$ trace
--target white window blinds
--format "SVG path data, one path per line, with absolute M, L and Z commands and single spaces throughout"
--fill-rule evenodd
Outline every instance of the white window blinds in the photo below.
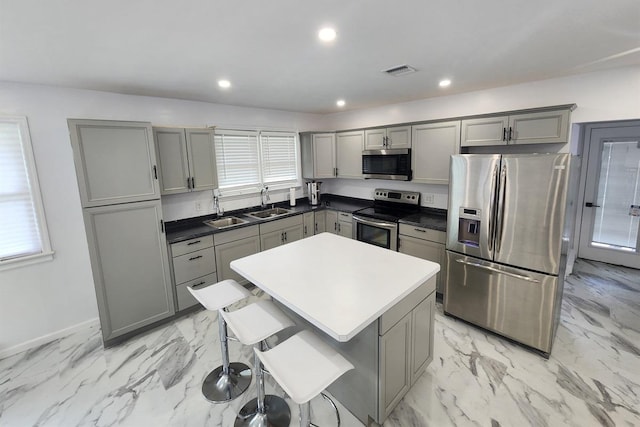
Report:
M 260 132 L 262 162 L 263 180 L 263 184 L 285 183 L 289 183 L 297 181 L 298 175 L 297 150 L 297 146 L 295 134 L 291 133 Z
M 258 187 L 260 184 L 260 179 L 258 149 L 258 132 L 240 131 L 216 130 L 215 135 L 215 145 L 219 188 L 223 189 L 247 187 Z
M 50 254 L 50 247 L 44 218 L 26 118 L 22 117 L 0 117 L 0 221 L 2 225 L 0 229 L 0 266 L 33 256 Z

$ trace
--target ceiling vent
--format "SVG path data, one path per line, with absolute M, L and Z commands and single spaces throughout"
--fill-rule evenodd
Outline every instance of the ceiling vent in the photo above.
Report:
M 409 74 L 418 71 L 414 68 L 405 64 L 405 65 L 396 66 L 382 71 L 385 73 L 392 76 L 399 76 Z

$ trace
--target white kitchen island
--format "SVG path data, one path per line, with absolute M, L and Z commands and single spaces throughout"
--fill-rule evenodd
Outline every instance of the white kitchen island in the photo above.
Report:
M 341 352 L 356 368 L 337 380 L 328 390 L 363 423 L 377 422 L 381 424 L 418 378 L 433 356 L 433 327 L 436 275 L 440 268 L 438 264 L 329 233 L 323 233 L 230 262 L 231 268 L 260 288 L 293 313 L 297 323 L 305 327 L 312 326 L 321 331 L 325 341 Z

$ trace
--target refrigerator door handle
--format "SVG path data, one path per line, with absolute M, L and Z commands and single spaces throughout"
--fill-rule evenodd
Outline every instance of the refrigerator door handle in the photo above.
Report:
M 466 261 L 462 259 L 456 259 L 456 262 L 466 265 L 488 270 L 494 272 L 523 280 L 530 282 L 536 283 L 540 283 L 540 280 L 535 279 L 531 277 L 519 274 L 509 272 L 501 270 L 497 268 L 473 262 Z
M 493 172 L 492 177 L 491 183 L 490 204 L 490 217 L 488 235 L 488 247 L 489 251 L 493 251 L 494 235 L 494 226 L 495 218 L 494 214 L 496 199 L 496 184 L 499 166 L 496 165 Z
M 503 233 L 504 223 L 505 200 L 506 196 L 506 177 L 507 173 L 506 169 L 506 165 L 502 165 L 502 169 L 500 174 L 498 210 L 496 214 L 496 227 L 495 250 L 496 252 L 500 252 Z

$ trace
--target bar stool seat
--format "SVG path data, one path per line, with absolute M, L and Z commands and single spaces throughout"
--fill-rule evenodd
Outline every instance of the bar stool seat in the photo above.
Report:
M 208 310 L 218 312 L 218 321 L 219 337 L 221 348 L 222 364 L 207 375 L 202 385 L 202 392 L 206 399 L 214 403 L 228 402 L 236 398 L 246 391 L 251 382 L 251 370 L 246 364 L 237 362 L 229 362 L 226 322 L 221 314 L 227 307 L 251 295 L 249 291 L 232 279 L 228 279 L 202 288 L 188 286 L 189 292 Z
M 287 328 L 295 325 L 292 320 L 281 311 L 273 302 L 266 300 L 261 300 L 232 312 L 221 312 L 224 319 L 238 340 L 245 345 L 254 345 L 254 349 L 264 350 L 266 348 L 265 339 Z M 280 397 L 272 395 L 265 395 L 263 368 L 256 350 L 254 358 L 254 367 L 256 379 L 257 396 L 242 407 L 233 426 L 238 427 L 251 426 L 288 427 L 291 419 L 290 409 L 287 403 Z
M 291 337 L 268 351 L 256 351 L 256 354 L 265 367 L 295 403 L 300 404 L 300 425 L 306 427 L 310 426 L 310 411 L 309 402 L 344 373 L 355 367 L 335 350 L 310 331 L 304 330 Z

